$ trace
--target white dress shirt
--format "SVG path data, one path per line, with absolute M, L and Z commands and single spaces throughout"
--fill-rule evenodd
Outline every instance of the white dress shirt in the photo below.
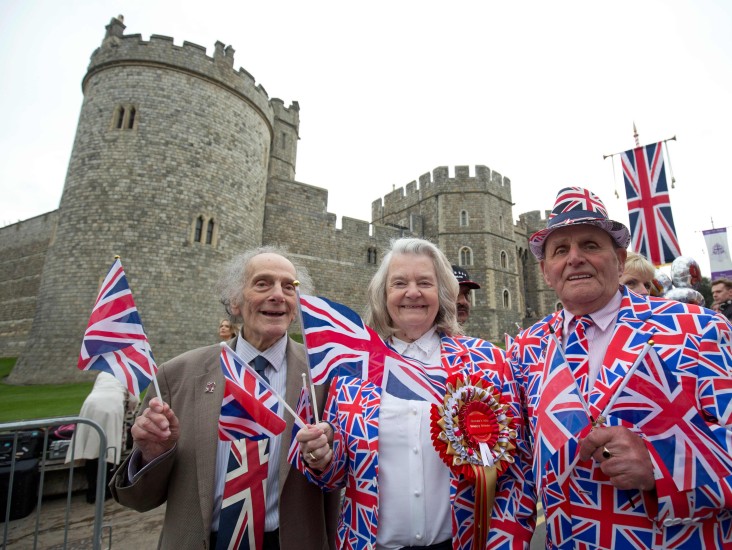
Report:
M 382 391 L 381 404 L 379 414 L 379 514 L 377 536 L 377 550 L 392 550 L 407 546 L 425 546 L 450 539 L 452 535 L 449 470 L 433 447 L 430 435 L 430 402 L 400 399 Z M 398 353 L 432 365 L 441 364 L 441 340 L 433 327 L 419 339 L 410 344 L 392 337 L 391 344 Z
M 270 363 L 265 369 L 264 373 L 267 377 L 273 390 L 285 399 L 287 373 L 285 352 L 288 338 L 286 334 L 262 353 L 239 335 L 237 339 L 235 350 L 241 359 L 250 364 L 256 356 L 263 355 Z M 273 531 L 279 527 L 279 513 L 278 509 L 279 495 L 279 473 L 280 453 L 283 433 L 270 439 L 269 446 L 268 473 L 266 485 L 266 501 L 265 532 Z M 214 498 L 214 506 L 212 520 L 212 531 L 218 531 L 219 517 L 224 488 L 231 442 L 219 440 L 216 459 L 216 472 Z M 282 405 L 278 402 L 278 412 L 282 415 Z

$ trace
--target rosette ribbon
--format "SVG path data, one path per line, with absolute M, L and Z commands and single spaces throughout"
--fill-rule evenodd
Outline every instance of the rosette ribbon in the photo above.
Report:
M 474 486 L 475 498 L 474 511 L 473 548 L 484 548 L 487 541 L 498 476 L 514 462 L 513 453 L 515 449 L 516 430 L 507 404 L 501 404 L 501 394 L 478 373 L 471 376 L 457 374 L 448 377 L 445 396 L 442 405 L 433 405 L 431 411 L 431 435 L 434 446 L 442 460 L 451 470 L 457 479 L 463 479 Z

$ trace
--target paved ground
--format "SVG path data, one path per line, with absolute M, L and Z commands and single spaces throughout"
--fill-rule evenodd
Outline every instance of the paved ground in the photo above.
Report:
M 37 516 L 35 511 L 25 518 L 9 522 L 7 536 L 7 549 L 23 550 L 36 548 L 50 550 L 92 550 L 94 506 L 86 503 L 83 490 L 73 495 L 69 509 L 69 529 L 66 534 L 64 528 L 66 517 L 66 497 L 46 498 L 42 505 L 39 521 L 37 545 L 34 538 Z M 142 514 L 123 507 L 111 500 L 107 500 L 105 504 L 104 517 L 103 548 L 144 550 L 155 549 L 165 508 L 164 506 L 152 511 Z M 531 550 L 543 550 L 544 531 L 543 517 L 540 517 L 539 524 L 531 546 Z M 5 537 L 5 524 L 0 522 L 0 536 Z M 0 549 L 4 548 L 0 539 Z
M 83 491 L 73 495 L 69 509 L 69 530 L 65 532 L 64 527 L 66 520 L 66 497 L 45 498 L 42 505 L 39 519 L 37 548 L 52 550 L 89 550 L 93 548 L 92 543 L 94 512 L 94 505 L 87 504 Z M 105 502 L 103 526 L 103 548 L 146 550 L 156 548 L 161 523 L 164 512 L 164 506 L 143 514 L 124 508 L 110 499 Z M 33 549 L 35 542 L 34 534 L 38 515 L 35 510 L 28 517 L 9 522 L 7 536 L 7 548 L 15 550 Z M 0 522 L 0 536 L 5 537 L 5 524 Z

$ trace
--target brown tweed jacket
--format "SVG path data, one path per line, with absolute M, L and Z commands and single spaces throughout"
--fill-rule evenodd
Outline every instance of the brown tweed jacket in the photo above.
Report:
M 113 496 L 118 503 L 141 512 L 147 511 L 168 502 L 158 549 L 208 549 L 213 506 L 217 441 L 217 426 L 224 389 L 224 378 L 219 364 L 220 346 L 216 344 L 184 353 L 161 366 L 157 376 L 163 399 L 170 405 L 180 421 L 180 437 L 175 449 L 170 455 L 152 466 L 131 485 L 127 485 L 127 473 L 129 458 L 122 463 L 110 482 Z M 290 467 L 286 457 L 293 419 L 286 413 L 287 426 L 281 451 L 279 472 L 280 488 L 280 541 L 282 550 L 322 550 L 335 547 L 334 541 L 339 511 L 339 493 L 322 493 L 318 487 L 309 483 L 301 473 Z M 301 373 L 305 372 L 307 364 L 303 346 L 289 339 L 286 351 L 287 366 L 286 401 L 295 408 L 302 384 Z M 317 404 L 322 410 L 326 386 L 316 386 Z M 143 411 L 156 392 L 151 384 L 142 407 Z M 216 383 L 212 394 L 204 390 L 210 382 Z M 235 339 L 227 343 L 233 347 Z

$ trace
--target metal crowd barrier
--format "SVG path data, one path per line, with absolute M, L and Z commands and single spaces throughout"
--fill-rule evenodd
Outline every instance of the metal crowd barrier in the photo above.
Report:
M 4 522 L 2 549 L 8 548 L 9 532 L 13 503 L 13 486 L 21 480 L 16 480 L 16 474 L 20 472 L 18 457 L 23 455 L 23 449 L 19 446 L 22 433 L 36 430 L 43 434 L 42 448 L 38 462 L 38 470 L 39 478 L 35 509 L 35 526 L 33 536 L 33 550 L 38 548 L 42 514 L 44 483 L 49 462 L 49 434 L 52 428 L 72 424 L 85 424 L 96 430 L 99 436 L 99 457 L 97 475 L 96 498 L 91 542 L 93 550 L 100 550 L 102 546 L 103 517 L 106 485 L 106 467 L 107 437 L 101 426 L 93 420 L 75 416 L 4 423 L 0 423 L 0 435 L 6 433 L 12 434 L 12 448 L 10 452 L 10 459 L 7 496 L 0 494 L 0 498 L 5 498 L 5 515 L 0 520 Z M 71 444 L 72 454 L 68 469 L 69 482 L 66 491 L 66 499 L 63 535 L 63 543 L 54 544 L 53 548 L 66 549 L 68 544 L 74 472 L 73 442 Z M 109 539 L 107 548 L 111 548 L 111 527 L 107 529 Z M 22 484 L 17 487 L 22 490 Z M 32 495 L 25 495 L 28 499 Z

